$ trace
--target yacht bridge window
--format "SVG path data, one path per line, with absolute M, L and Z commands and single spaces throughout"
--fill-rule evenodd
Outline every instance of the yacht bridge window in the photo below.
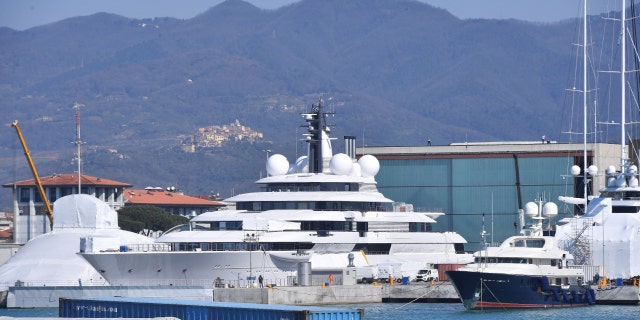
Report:
M 545 241 L 542 239 L 516 239 L 516 240 L 510 244 L 512 245 L 510 246 L 517 247 L 538 248 L 543 248 Z
M 614 200 L 639 200 L 640 198 L 640 191 L 603 191 L 600 196 L 602 198 L 611 198 Z
M 634 206 L 613 206 L 612 209 L 612 213 L 636 213 L 640 212 L 640 207 Z
M 199 223 L 196 225 L 200 226 L 205 227 L 200 229 L 209 230 L 213 230 L 217 231 L 224 230 L 242 230 L 242 221 L 214 221 L 216 222 L 203 223 Z

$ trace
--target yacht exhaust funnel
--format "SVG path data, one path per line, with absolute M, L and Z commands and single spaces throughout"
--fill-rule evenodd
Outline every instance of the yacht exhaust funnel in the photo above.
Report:
M 344 136 L 345 150 L 345 154 L 347 154 L 351 159 L 355 159 L 356 157 L 356 137 L 354 136 Z

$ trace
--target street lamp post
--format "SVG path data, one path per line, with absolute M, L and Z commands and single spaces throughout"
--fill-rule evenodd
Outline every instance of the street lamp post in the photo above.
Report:
M 258 242 L 258 236 L 255 234 L 251 234 L 247 233 L 244 238 L 244 242 L 248 245 L 249 255 L 249 276 L 248 278 L 250 282 L 251 280 L 250 284 L 254 284 L 253 283 L 254 278 L 252 272 L 252 253 L 254 244 Z

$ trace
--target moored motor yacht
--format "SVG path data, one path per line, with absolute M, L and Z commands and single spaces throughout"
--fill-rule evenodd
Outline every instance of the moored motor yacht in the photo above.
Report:
M 393 202 L 377 190 L 375 177 L 380 167 L 378 160 L 369 154 L 355 159 L 355 137 L 345 137 L 345 153 L 333 154 L 327 118 L 332 112 L 325 112 L 321 102 L 312 106 L 312 111 L 303 114 L 308 129 L 303 138 L 308 144 L 308 153 L 291 164 L 282 154 L 274 154 L 268 158 L 266 166 L 268 176 L 256 181 L 261 187 L 260 191 L 233 196 L 224 201 L 236 204 L 234 209 L 203 213 L 191 219 L 188 225 L 180 226 L 166 232 L 152 245 L 139 246 L 133 243 L 118 250 L 86 251 L 80 254 L 90 263 L 113 285 L 150 283 L 160 280 L 177 284 L 204 283 L 239 286 L 253 285 L 257 276 L 262 275 L 265 283 L 281 286 L 299 284 L 298 273 L 301 264 L 309 263 L 312 272 L 332 272 L 343 268 L 390 263 L 400 264 L 404 275 L 413 275 L 419 270 L 435 264 L 464 264 L 472 261 L 472 256 L 464 251 L 465 238 L 454 232 L 433 232 L 432 226 L 443 213 L 434 211 L 418 212 L 409 204 Z
M 475 261 L 469 265 L 447 273 L 458 293 L 460 298 L 466 309 L 473 310 L 492 309 L 570 307 L 591 305 L 595 303 L 595 293 L 585 281 L 583 266 L 572 266 L 573 257 L 569 252 L 559 248 L 556 238 L 544 234 L 542 220 L 557 215 L 557 206 L 550 201 L 543 205 L 540 199 L 538 203 L 530 202 L 525 206 L 525 214 L 538 222 L 533 223 L 527 233 L 507 238 L 500 246 L 494 247 L 487 246 L 484 250 L 474 253 Z

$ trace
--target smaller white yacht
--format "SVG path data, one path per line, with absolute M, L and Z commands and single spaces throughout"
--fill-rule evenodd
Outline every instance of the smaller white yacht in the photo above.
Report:
M 472 255 L 464 252 L 465 238 L 454 232 L 433 232 L 432 225 L 443 212 L 416 212 L 410 204 L 392 202 L 377 190 L 375 177 L 380 167 L 378 160 L 369 154 L 355 160 L 355 137 L 345 137 L 345 153 L 333 154 L 327 121 L 328 112 L 324 112 L 322 104 L 317 103 L 310 112 L 302 115 L 306 122 L 304 139 L 308 144 L 308 154 L 291 163 L 281 154 L 274 154 L 268 158 L 266 166 L 268 176 L 257 181 L 261 187 L 260 191 L 233 196 L 224 201 L 236 204 L 234 209 L 204 213 L 191 219 L 189 224 L 169 230 L 152 245 L 139 246 L 133 243 L 120 250 L 107 250 L 80 253 L 113 285 L 147 283 L 160 280 L 174 284 L 212 283 L 216 285 L 251 286 L 261 274 L 265 284 L 281 286 L 299 284 L 298 270 L 309 268 L 314 272 L 325 273 L 343 269 L 349 265 L 362 266 L 392 263 L 401 265 L 403 275 L 414 275 L 419 270 L 435 264 L 465 264 L 472 261 Z
M 573 255 L 559 247 L 555 237 L 543 235 L 543 219 L 557 215 L 557 206 L 551 202 L 544 203 L 540 200 L 537 202 L 528 202 L 525 208 L 525 214 L 534 220 L 527 234 L 508 237 L 499 247 L 488 247 L 474 254 L 475 262 L 465 267 L 446 272 L 454 285 L 466 309 L 472 310 L 493 309 L 570 307 L 592 305 L 595 301 L 595 292 L 584 280 L 583 266 L 572 266 Z

